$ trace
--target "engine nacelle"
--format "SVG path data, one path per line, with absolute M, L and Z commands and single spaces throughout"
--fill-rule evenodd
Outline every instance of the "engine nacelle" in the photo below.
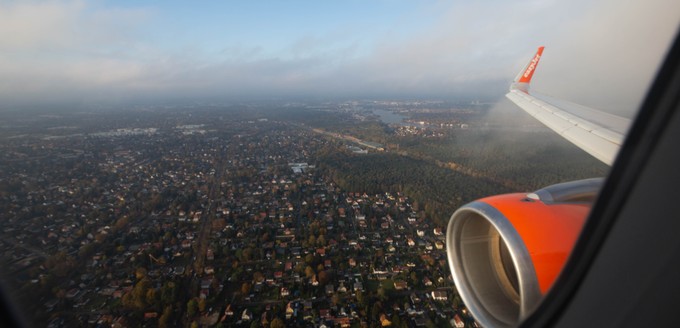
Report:
M 448 225 L 446 239 L 448 260 L 455 284 L 462 299 L 471 313 L 483 327 L 515 327 L 534 310 L 555 281 L 569 256 L 604 179 L 588 179 L 553 185 L 530 194 L 520 193 L 501 195 L 484 198 L 463 206 L 452 215 Z

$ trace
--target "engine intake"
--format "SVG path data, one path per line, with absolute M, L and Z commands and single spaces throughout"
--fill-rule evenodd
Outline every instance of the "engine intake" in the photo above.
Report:
M 465 205 L 456 211 L 449 222 L 446 235 L 448 260 L 458 292 L 471 313 L 483 327 L 512 327 L 517 325 L 533 311 L 552 285 L 566 262 L 588 213 L 604 179 L 587 179 L 550 186 L 529 194 L 518 193 L 488 197 Z

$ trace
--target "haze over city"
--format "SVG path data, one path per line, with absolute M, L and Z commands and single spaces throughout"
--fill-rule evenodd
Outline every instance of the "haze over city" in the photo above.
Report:
M 675 29 L 680 5 L 674 1 L 659 0 L 648 2 L 606 0 L 597 2 L 583 1 L 457 1 L 453 2 L 433 1 L 349 1 L 337 2 L 285 1 L 202 3 L 115 1 L 25 1 L 0 3 L 0 30 L 6 31 L 0 41 L 0 95 L 5 111 L 17 105 L 53 105 L 64 104 L 80 107 L 101 103 L 124 104 L 140 101 L 158 102 L 272 98 L 281 97 L 419 97 L 499 99 L 516 73 L 539 45 L 547 46 L 542 66 L 535 80 L 538 89 L 553 95 L 631 116 L 655 70 Z

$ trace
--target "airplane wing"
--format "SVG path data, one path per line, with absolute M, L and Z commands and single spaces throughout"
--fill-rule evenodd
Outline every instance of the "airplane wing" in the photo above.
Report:
M 674 151 L 680 139 L 680 123 L 678 90 L 680 85 L 680 41 L 676 41 L 642 106 L 639 120 L 635 123 L 611 175 L 617 179 L 588 179 L 552 185 L 531 193 L 515 193 L 485 197 L 464 205 L 453 213 L 447 227 L 446 244 L 449 267 L 459 295 L 472 316 L 484 327 L 562 327 L 610 325 L 619 326 L 652 320 L 677 326 L 678 317 L 674 306 L 665 308 L 649 299 L 672 299 L 680 288 L 677 276 L 667 265 L 638 265 L 641 260 L 653 261 L 659 257 L 644 254 L 661 254 L 667 256 L 660 263 L 671 263 L 679 254 L 678 240 L 668 227 L 680 224 L 678 220 L 668 220 L 669 213 L 677 213 L 680 203 L 674 200 L 672 191 L 680 182 L 679 157 Z M 609 165 L 616 157 L 629 124 L 627 120 L 558 100 L 539 96 L 528 92 L 529 84 L 543 50 L 542 46 L 512 85 L 508 97 L 530 114 L 581 148 Z M 633 256 L 640 247 L 630 239 L 653 240 L 654 250 L 645 249 L 639 259 Z M 617 274 L 629 267 L 637 269 L 638 279 L 616 279 L 625 275 Z M 642 281 L 634 292 L 642 297 L 630 297 L 630 281 Z M 619 315 L 622 308 L 635 310 L 633 315 Z M 640 220 L 641 215 L 658 221 Z M 673 240 L 675 244 L 664 243 Z
M 628 119 L 579 105 L 566 101 L 535 93 L 528 93 L 531 80 L 542 55 L 544 47 L 539 47 L 537 52 L 533 58 L 514 80 L 506 97 L 532 116 L 577 146 L 608 165 L 612 164 L 622 144 L 626 133 L 631 123 Z

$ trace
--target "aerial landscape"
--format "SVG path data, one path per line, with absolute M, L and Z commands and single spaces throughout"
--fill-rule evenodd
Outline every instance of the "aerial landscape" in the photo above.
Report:
M 296 325 L 317 324 L 342 325 L 391 323 L 396 326 L 425 323 L 442 326 L 452 319 L 472 323 L 454 289 L 446 262 L 443 237 L 449 215 L 460 205 L 485 195 L 512 190 L 531 190 L 567 177 L 579 178 L 603 175 L 607 168 L 527 118 L 502 125 L 485 118 L 489 105 L 444 103 L 437 101 L 349 101 L 338 103 L 263 105 L 199 105 L 183 108 L 136 108 L 122 115 L 97 112 L 3 116 L 2 173 L 0 201 L 3 265 L 19 305 L 39 323 L 94 326 L 103 324 L 176 326 L 196 324 L 209 326 Z M 546 158 L 522 174 L 517 152 L 528 160 Z M 507 136 L 505 142 L 487 142 L 500 132 Z
M 632 119 L 668 43 L 676 16 L 671 9 L 659 17 L 659 4 L 644 6 L 627 0 L 605 19 L 599 19 L 614 1 L 562 3 L 523 1 L 524 11 L 508 4 L 428 1 L 317 4 L 309 1 L 205 4 L 195 7 L 169 0 L 164 7 L 152 2 L 25 1 L 0 4 L 0 30 L 13 32 L 0 40 L 0 286 L 5 312 L 28 327 L 480 327 L 459 294 L 447 255 L 447 227 L 454 212 L 463 205 L 490 195 L 532 191 L 561 182 L 606 176 L 611 168 L 561 137 L 502 97 L 535 48 L 546 41 L 545 69 L 533 80 L 553 94 Z M 625 53 L 636 66 L 610 59 L 603 50 Z M 598 36 L 614 29 L 640 42 Z M 578 17 L 557 28 L 553 23 L 560 12 Z M 589 31 L 588 37 L 572 37 L 573 31 Z M 646 38 L 644 32 L 653 30 L 659 38 Z M 583 85 L 601 85 L 597 92 Z M 658 25 L 645 26 L 652 16 Z

